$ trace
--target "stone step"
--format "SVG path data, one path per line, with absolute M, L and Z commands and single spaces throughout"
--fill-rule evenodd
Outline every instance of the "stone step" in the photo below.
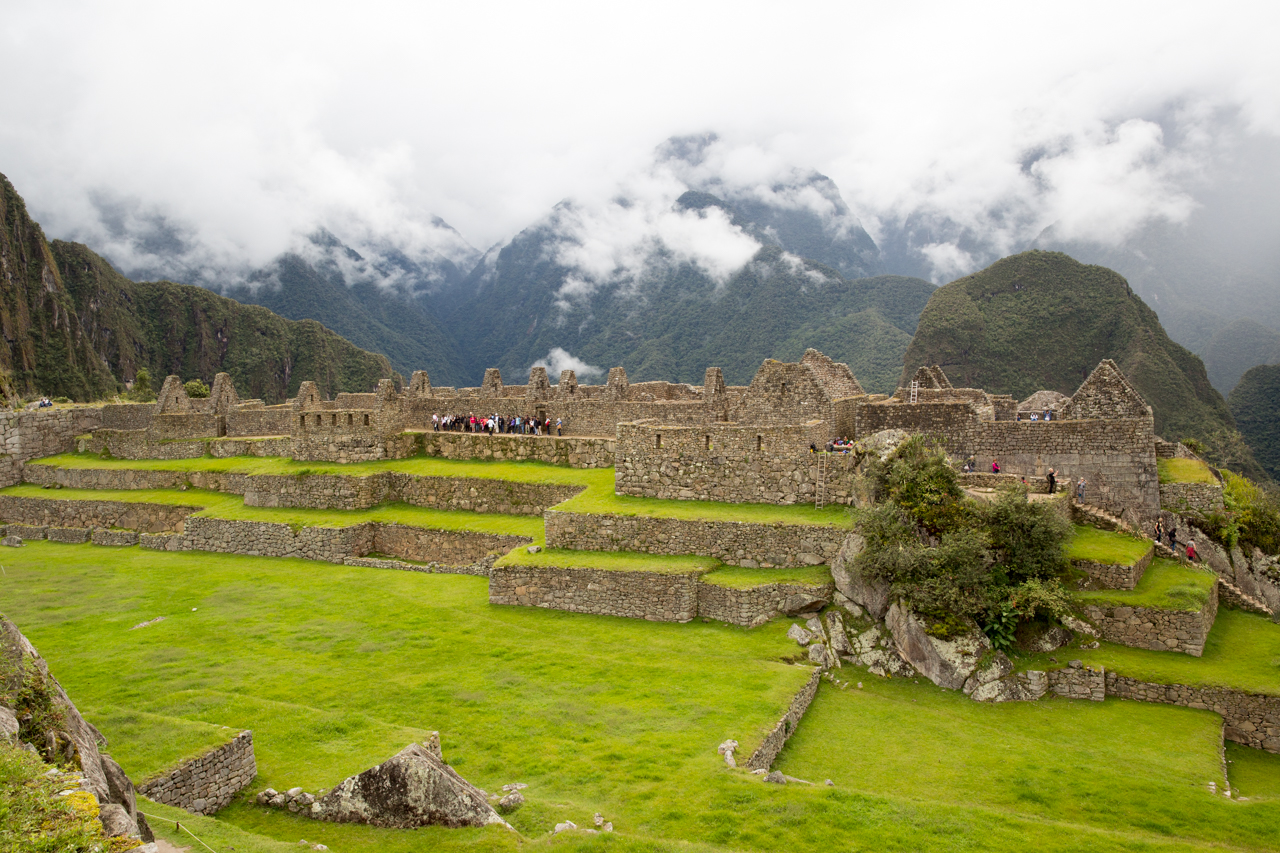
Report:
M 1274 611 L 1264 602 L 1246 593 L 1232 582 L 1223 577 L 1219 576 L 1219 581 L 1220 585 L 1230 590 L 1233 595 L 1241 600 L 1247 605 L 1246 609 L 1250 609 L 1256 612 L 1270 616 L 1274 616 Z

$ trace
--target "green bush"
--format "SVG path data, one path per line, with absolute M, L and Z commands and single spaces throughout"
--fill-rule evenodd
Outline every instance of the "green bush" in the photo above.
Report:
M 135 402 L 153 402 L 157 396 L 152 388 L 150 374 L 145 368 L 137 370 L 132 389 L 124 395 L 125 399 Z
M 197 378 L 184 383 L 183 387 L 188 397 L 194 399 L 202 399 L 210 397 L 210 388 L 201 379 Z

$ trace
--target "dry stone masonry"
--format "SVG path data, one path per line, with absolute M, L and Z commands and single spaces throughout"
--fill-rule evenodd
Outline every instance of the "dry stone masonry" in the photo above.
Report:
M 1098 629 L 1102 638 L 1127 646 L 1163 651 L 1168 650 L 1183 652 L 1199 658 L 1203 654 L 1205 641 L 1216 617 L 1218 602 L 1218 585 L 1215 579 L 1207 602 L 1199 611 L 1186 611 L 1127 606 L 1106 606 L 1090 603 L 1084 607 L 1085 614 Z
M 138 789 L 140 793 L 157 802 L 179 807 L 197 814 L 211 815 L 227 805 L 235 794 L 250 784 L 257 774 L 251 731 L 244 731 L 229 742 L 192 759 L 185 761 L 171 771 L 143 783 Z

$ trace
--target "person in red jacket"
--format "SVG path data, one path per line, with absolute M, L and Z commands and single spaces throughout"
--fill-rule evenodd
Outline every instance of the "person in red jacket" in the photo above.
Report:
M 993 474 L 1000 474 L 1000 466 L 997 460 L 993 459 L 991 470 Z

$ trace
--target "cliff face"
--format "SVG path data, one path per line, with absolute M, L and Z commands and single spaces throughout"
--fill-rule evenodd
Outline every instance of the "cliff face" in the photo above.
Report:
M 5 397 L 37 393 L 81 399 L 97 398 L 115 390 L 116 381 L 95 351 L 92 340 L 82 329 L 74 301 L 66 288 L 54 256 L 38 224 L 30 219 L 22 199 L 8 181 L 0 174 L 0 328 L 5 338 L 0 348 L 0 393 Z
M 38 393 L 84 401 L 109 396 L 144 367 L 156 378 L 171 374 L 210 381 L 217 372 L 229 372 L 240 396 L 278 402 L 295 393 L 302 380 L 315 380 L 324 394 L 371 390 L 379 379 L 395 377 L 386 357 L 363 351 L 314 321 L 287 321 L 267 309 L 236 302 L 198 287 L 162 282 L 133 282 L 121 275 L 102 258 L 81 244 L 47 240 L 10 183 L 0 174 L 0 315 L 6 346 L 0 348 L 0 395 L 11 397 Z

